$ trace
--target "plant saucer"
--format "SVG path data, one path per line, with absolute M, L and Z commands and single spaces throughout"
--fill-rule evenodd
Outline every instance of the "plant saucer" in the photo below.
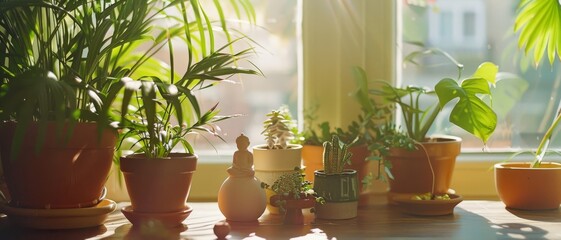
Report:
M 451 199 L 441 200 L 417 200 L 413 199 L 409 196 L 396 196 L 393 200 L 397 203 L 399 208 L 405 213 L 414 215 L 427 216 L 436 216 L 453 214 L 454 208 L 458 204 L 463 200 L 462 196 L 454 194 L 448 194 Z
M 39 229 L 69 229 L 90 227 L 102 225 L 110 213 L 116 209 L 116 203 L 113 201 L 105 198 L 96 205 L 91 207 L 79 208 L 55 209 L 40 209 L 22 208 L 11 206 L 4 202 L 0 202 L 0 212 L 5 213 L 10 221 L 24 227 Z
M 185 209 L 177 212 L 158 213 L 154 213 L 138 212 L 133 210 L 132 206 L 129 205 L 122 208 L 121 210 L 125 217 L 134 225 L 140 225 L 150 223 L 152 222 L 166 227 L 174 227 L 182 224 L 182 223 L 191 213 L 193 209 L 189 206 L 185 204 Z

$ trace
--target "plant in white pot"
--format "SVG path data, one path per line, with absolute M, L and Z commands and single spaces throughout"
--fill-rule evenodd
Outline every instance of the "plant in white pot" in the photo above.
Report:
M 128 71 L 124 65 L 125 60 L 132 62 L 139 59 L 123 54 L 124 49 L 134 48 L 147 36 L 150 11 L 147 1 L 92 1 L 88 0 L 66 1 L 1 1 L 0 6 L 0 133 L 0 150 L 4 174 L 10 197 L 10 206 L 25 208 L 85 208 L 95 206 L 104 196 L 104 184 L 110 169 L 117 139 L 117 132 L 110 125 L 115 119 L 110 110 L 112 102 L 106 97 L 114 88 L 118 88 L 118 79 Z M 52 224 L 51 228 L 68 228 L 92 226 L 75 224 Z
M 497 121 L 497 116 L 490 106 L 481 97 L 491 95 L 490 87 L 495 84 L 498 68 L 495 64 L 488 62 L 482 63 L 472 76 L 461 80 L 461 72 L 463 65 L 459 63 L 448 54 L 438 49 L 428 49 L 412 53 L 405 59 L 411 61 L 415 56 L 430 54 L 439 54 L 444 56 L 458 68 L 459 75 L 457 80 L 450 78 L 442 78 L 434 87 L 434 91 L 428 88 L 411 86 L 403 87 L 393 86 L 385 82 L 377 81 L 375 87 L 370 88 L 365 72 L 359 68 L 355 68 L 355 78 L 358 82 L 359 87 L 356 93 L 363 110 L 368 115 L 377 103 L 368 95 L 372 94 L 383 101 L 382 105 L 391 104 L 400 108 L 403 116 L 403 121 L 406 132 L 402 131 L 390 122 L 377 128 L 369 129 L 374 139 L 370 145 L 370 150 L 381 154 L 380 165 L 388 175 L 390 187 L 388 197 L 389 201 L 393 203 L 393 197 L 407 195 L 411 196 L 428 192 L 435 194 L 446 194 L 449 190 L 456 157 L 460 152 L 461 139 L 453 136 L 440 136 L 430 137 L 426 135 L 443 107 L 449 103 L 454 105 L 449 117 L 449 121 L 479 138 L 485 143 L 494 131 Z M 426 96 L 437 96 L 432 105 L 427 107 L 420 103 Z M 454 103 L 450 102 L 455 99 L 459 100 Z
M 558 209 L 561 203 L 561 164 L 554 162 L 545 162 L 544 158 L 551 139 L 561 121 L 561 112 L 558 108 L 554 119 L 542 139 L 534 154 L 534 160 L 530 162 L 509 162 L 499 163 L 494 166 L 496 188 L 500 198 L 508 208 L 527 210 L 537 210 Z M 527 55 L 533 48 L 533 61 L 537 67 L 546 55 L 550 65 L 554 63 L 556 54 L 560 57 L 561 43 L 560 29 L 561 25 L 561 9 L 558 1 L 552 0 L 543 1 L 529 0 L 523 1 L 518 5 L 516 20 L 514 26 L 514 31 L 520 31 L 518 46 L 524 49 Z
M 323 164 L 324 170 L 316 170 L 314 174 L 314 191 L 325 200 L 325 203 L 316 206 L 316 217 L 324 219 L 347 219 L 357 217 L 357 212 L 359 196 L 359 185 L 357 171 L 352 169 L 345 169 L 345 166 L 350 164 L 350 160 L 352 155 L 347 144 L 339 140 L 338 135 L 333 135 L 331 141 L 324 142 Z
M 257 145 L 253 147 L 254 163 L 255 175 L 259 180 L 268 185 L 272 185 L 281 176 L 290 173 L 294 173 L 296 168 L 301 168 L 301 152 L 302 146 L 298 144 L 292 144 L 288 143 L 295 137 L 290 128 L 291 123 L 285 116 L 282 109 L 280 110 L 274 110 L 267 114 L 268 119 L 264 123 L 264 129 L 262 133 L 264 135 L 267 142 L 266 144 Z M 278 214 L 278 208 L 271 206 L 269 201 L 267 207 L 270 213 Z M 267 189 L 267 196 L 268 200 L 273 193 Z

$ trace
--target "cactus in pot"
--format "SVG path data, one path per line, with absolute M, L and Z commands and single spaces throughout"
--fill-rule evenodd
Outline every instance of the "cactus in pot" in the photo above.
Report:
M 318 170 L 314 172 L 314 191 L 325 200 L 325 204 L 320 205 L 316 205 L 316 217 L 324 219 L 347 219 L 356 217 L 357 213 L 359 192 L 358 179 L 356 170 L 349 169 L 345 169 L 345 165 L 349 164 L 352 154 L 348 150 L 349 145 L 339 140 L 338 136 L 334 135 L 331 140 L 323 143 L 324 151 L 323 156 L 324 170 Z

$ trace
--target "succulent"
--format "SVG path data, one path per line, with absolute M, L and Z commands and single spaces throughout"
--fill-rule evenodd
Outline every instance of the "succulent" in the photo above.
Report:
M 267 145 L 269 149 L 285 149 L 288 147 L 288 143 L 295 137 L 289 126 L 291 124 L 290 120 L 286 119 L 282 111 L 280 110 L 273 110 L 271 113 L 267 114 L 268 119 L 264 123 L 264 129 L 262 133 L 266 136 Z
M 350 159 L 353 154 L 347 150 L 349 145 L 339 140 L 339 138 L 337 135 L 333 135 L 331 141 L 327 141 L 323 143 L 324 150 L 323 154 L 324 172 L 327 174 L 338 174 L 342 173 L 345 165 L 350 163 Z

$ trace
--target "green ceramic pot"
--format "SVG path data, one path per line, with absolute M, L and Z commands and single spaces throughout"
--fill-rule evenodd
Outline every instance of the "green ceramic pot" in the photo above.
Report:
M 359 191 L 358 179 L 356 170 L 345 169 L 342 174 L 327 174 L 322 170 L 314 171 L 314 190 L 317 194 L 325 199 L 326 204 L 316 204 L 316 217 L 326 219 L 343 219 L 354 218 L 357 214 Z

